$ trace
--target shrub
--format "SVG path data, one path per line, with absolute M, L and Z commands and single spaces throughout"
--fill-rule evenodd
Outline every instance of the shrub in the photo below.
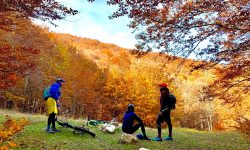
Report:
M 22 119 L 13 120 L 10 116 L 6 116 L 6 120 L 0 128 L 0 150 L 6 150 L 11 149 L 18 146 L 17 145 L 14 141 L 13 141 L 11 137 L 12 137 L 17 133 L 21 131 L 29 122 L 25 119 L 22 118 Z
M 243 135 L 249 139 L 250 139 L 250 120 L 248 118 L 242 117 L 237 118 L 236 120 L 238 124 L 236 127 L 236 129 L 240 131 L 242 134 L 243 132 Z

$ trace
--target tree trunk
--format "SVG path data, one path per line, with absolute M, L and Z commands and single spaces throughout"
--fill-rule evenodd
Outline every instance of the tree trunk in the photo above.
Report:
M 209 105 L 209 113 L 210 127 L 210 131 L 214 130 L 213 129 L 213 117 L 212 119 L 213 115 L 213 109 L 211 103 L 212 103 L 210 100 Z
M 210 101 L 208 101 L 208 105 L 206 111 L 206 118 L 208 127 L 208 131 L 212 131 L 213 129 L 213 113 L 212 102 Z
M 72 106 L 72 112 L 74 118 L 76 116 L 76 112 L 77 100 L 77 93 L 75 89 L 74 88 L 74 92 Z

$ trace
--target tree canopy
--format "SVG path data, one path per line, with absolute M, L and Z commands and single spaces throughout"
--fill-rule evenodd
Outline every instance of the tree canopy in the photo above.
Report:
M 118 6 L 118 8 L 110 17 L 111 19 L 127 15 L 132 20 L 129 25 L 137 34 L 136 37 L 138 42 L 136 46 L 139 51 L 146 51 L 159 50 L 166 53 L 184 57 L 194 56 L 199 59 L 211 62 L 205 64 L 203 63 L 193 66 L 194 69 L 202 69 L 220 64 L 224 66 L 217 70 L 220 72 L 220 78 L 211 86 L 217 89 L 224 88 L 224 92 L 220 91 L 219 93 L 223 95 L 229 89 L 233 87 L 241 87 L 242 90 L 249 91 L 250 85 L 250 59 L 249 61 L 250 51 L 249 49 L 250 45 L 250 0 L 244 0 L 239 1 L 231 0 L 149 0 L 125 0 L 108 0 L 106 4 Z M 217 95 L 212 91 L 216 90 L 208 90 L 211 95 Z M 95 0 L 88 0 L 92 2 Z
M 71 8 L 67 8 L 67 7 L 59 3 L 54 0 L 0 0 L 0 18 L 1 16 L 0 25 L 0 29 L 6 29 L 6 26 L 15 24 L 14 20 L 10 17 L 21 18 L 30 18 L 28 17 L 39 19 L 44 21 L 48 21 L 53 24 L 52 20 L 59 20 L 64 18 L 68 15 L 74 15 L 78 13 L 78 11 Z
M 238 1 L 230 0 L 202 0 L 198 1 L 194 0 L 153 0 L 149 1 L 145 0 L 140 0 L 136 1 L 128 0 L 124 1 L 110 0 L 106 4 L 113 5 L 118 5 L 119 9 L 110 16 L 110 18 L 115 18 L 126 15 L 133 20 L 129 26 L 137 31 L 138 49 L 146 50 L 159 49 L 165 52 L 182 55 L 188 57 L 193 51 L 198 55 L 207 54 L 211 54 L 218 57 L 209 57 L 213 60 L 220 58 L 226 61 L 228 60 L 226 56 L 234 54 L 231 58 L 240 53 L 245 53 L 247 49 L 246 49 L 249 43 L 249 34 L 250 28 L 249 23 L 250 4 L 249 0 Z M 199 48 L 199 45 L 209 44 L 204 48 Z
M 57 34 L 33 24 L 30 18 L 35 18 L 52 21 L 71 14 L 75 14 L 73 9 L 64 10 L 63 7 L 45 8 L 39 8 L 47 4 L 61 6 L 60 4 L 54 1 L 20 1 L 1 1 L 0 24 L 0 108 L 13 108 L 23 112 L 40 113 L 45 112 L 44 101 L 41 97 L 42 90 L 53 82 L 56 77 L 62 77 L 67 81 L 63 87 L 63 95 L 61 101 L 62 114 L 77 117 L 84 117 L 89 116 L 94 119 L 110 119 L 115 116 L 120 122 L 128 103 L 134 103 L 138 114 L 143 120 L 147 126 L 155 127 L 155 117 L 159 110 L 159 90 L 157 85 L 164 82 L 168 84 L 169 90 L 177 97 L 177 104 L 172 118 L 174 124 L 184 127 L 213 130 L 219 130 L 231 128 L 237 119 L 241 131 L 249 131 L 249 88 L 249 25 L 246 14 L 250 11 L 248 1 L 235 2 L 231 1 L 208 1 L 204 0 L 196 1 L 148 1 L 144 0 L 132 1 L 108 1 L 108 5 L 119 5 L 119 9 L 110 17 L 113 18 L 128 14 L 133 20 L 130 26 L 136 30 L 140 47 L 144 50 L 157 49 L 170 53 L 186 57 L 193 51 L 207 61 L 196 61 L 169 55 L 152 52 L 140 58 L 135 57 L 130 50 L 123 49 L 112 44 L 106 44 L 96 40 L 87 39 L 65 34 Z M 197 70 L 212 65 L 219 64 L 210 70 Z M 235 16 L 239 21 L 234 23 L 234 27 L 229 24 Z M 230 11 L 227 15 L 220 10 L 225 8 L 224 12 Z M 36 16 L 37 10 L 41 10 L 40 15 Z M 240 14 L 233 12 L 239 10 Z M 230 103 L 225 105 L 220 102 Z M 181 62 L 182 68 L 178 67 Z M 167 43 L 161 46 L 160 43 Z M 204 47 L 198 46 L 204 44 Z M 147 38 L 139 38 L 143 36 Z
M 18 76 L 24 76 L 26 70 L 30 69 L 35 67 L 35 63 L 32 55 L 37 54 L 39 50 L 35 49 L 36 48 L 24 46 L 26 42 L 31 42 L 34 38 L 32 38 L 28 41 L 27 40 L 20 43 L 13 43 L 4 31 L 15 33 L 14 31 L 18 29 L 23 30 L 23 35 L 28 33 L 27 32 L 31 26 L 27 27 L 27 22 L 29 22 L 29 19 L 32 18 L 38 19 L 44 21 L 48 21 L 53 24 L 52 20 L 59 20 L 64 18 L 68 15 L 74 15 L 78 13 L 78 11 L 71 8 L 68 8 L 54 0 L 0 0 L 0 32 L 4 38 L 0 43 L 0 52 L 1 56 L 0 65 L 1 69 L 0 70 L 0 89 L 2 89 L 15 85 Z

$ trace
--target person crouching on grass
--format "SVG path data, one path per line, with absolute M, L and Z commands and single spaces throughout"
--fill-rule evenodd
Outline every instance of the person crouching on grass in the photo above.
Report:
M 122 129 L 123 132 L 128 134 L 132 134 L 138 130 L 140 127 L 141 129 L 141 130 L 143 134 L 144 135 L 139 134 L 138 133 L 137 138 L 142 139 L 149 140 L 149 139 L 146 135 L 145 128 L 143 123 L 140 117 L 137 116 L 134 112 L 134 106 L 133 104 L 129 104 L 126 112 L 125 113 L 123 118 Z M 139 123 L 135 125 L 134 125 L 134 121 L 136 121 Z
M 57 78 L 55 83 L 52 84 L 50 88 L 50 95 L 46 102 L 49 116 L 48 119 L 48 123 L 47 127 L 46 132 L 51 133 L 60 132 L 60 130 L 56 129 L 55 123 L 56 121 L 56 114 L 58 114 L 59 101 L 61 94 L 61 89 L 62 83 L 66 82 L 61 78 Z M 52 127 L 50 127 L 51 125 L 52 123 Z

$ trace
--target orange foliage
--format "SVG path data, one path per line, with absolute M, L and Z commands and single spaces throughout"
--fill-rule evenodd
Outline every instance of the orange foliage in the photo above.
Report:
M 13 142 L 10 138 L 16 134 L 17 133 L 24 129 L 25 126 L 29 124 L 29 123 L 26 119 L 22 119 L 14 120 L 9 116 L 6 116 L 6 120 L 3 124 L 3 127 L 0 128 L 0 150 L 6 150 L 11 149 L 18 146 L 17 145 L 17 144 Z
M 25 71 L 29 69 L 31 69 L 35 67 L 35 62 L 34 55 L 38 53 L 39 51 L 30 47 L 28 48 L 22 46 L 14 47 L 11 46 L 7 44 L 8 45 L 1 45 L 0 48 L 0 89 L 4 89 L 7 87 L 9 87 L 15 85 L 16 81 L 17 81 L 18 77 L 22 77 L 25 75 Z
M 180 55 L 186 58 L 192 54 L 195 54 L 198 59 L 209 61 L 210 63 L 194 65 L 196 69 L 201 68 L 206 69 L 207 66 L 213 67 L 219 63 L 223 63 L 225 68 L 221 69 L 221 74 L 219 79 L 211 86 L 215 86 L 213 95 L 220 96 L 221 93 L 223 99 L 227 97 L 228 89 L 233 88 L 239 88 L 247 94 L 250 88 L 250 82 L 249 73 L 250 67 L 249 54 L 250 40 L 249 36 L 250 28 L 249 26 L 250 22 L 249 17 L 250 13 L 249 8 L 249 0 L 240 1 L 234 0 L 221 1 L 219 0 L 183 1 L 169 0 L 165 1 L 159 0 L 153 0 L 144 2 L 127 0 L 128 1 L 107 0 L 107 4 L 117 6 L 117 10 L 109 18 L 115 18 L 127 15 L 132 20 L 128 26 L 136 31 L 138 31 L 136 37 L 138 42 L 137 49 L 145 51 L 151 51 L 155 49 L 160 50 L 169 54 Z M 224 91 L 220 91 L 216 93 L 216 89 L 224 89 Z M 205 48 L 198 48 L 204 44 Z M 92 2 L 96 0 L 88 0 Z M 215 84 L 220 83 L 219 86 Z M 238 99 L 236 96 L 234 99 Z
M 191 67 L 198 68 L 204 67 L 207 63 L 203 62 L 188 60 L 174 56 L 156 53 L 138 53 L 145 57 L 137 58 L 132 55 L 134 51 L 128 51 L 115 45 L 102 43 L 100 41 L 82 38 L 66 34 L 49 33 L 49 31 L 33 25 L 29 22 L 22 21 L 17 27 L 21 30 L 6 33 L 0 30 L 0 90 L 15 85 L 8 93 L 26 98 L 16 102 L 11 96 L 0 97 L 1 107 L 6 106 L 11 100 L 19 110 L 30 112 L 44 112 L 43 100 L 41 100 L 42 89 L 59 76 L 65 78 L 66 82 L 62 89 L 63 96 L 61 100 L 62 108 L 60 113 L 69 115 L 75 117 L 84 117 L 90 114 L 93 119 L 103 119 L 107 120 L 116 117 L 121 121 L 128 103 L 134 103 L 136 113 L 140 116 L 147 126 L 155 127 L 155 122 L 157 114 L 159 110 L 159 90 L 156 83 L 167 82 L 171 91 L 177 98 L 176 108 L 172 114 L 173 124 L 200 129 L 207 129 L 208 119 L 213 128 L 221 130 L 225 121 L 219 118 L 224 118 L 233 120 L 235 116 L 222 111 L 220 102 L 216 104 L 212 103 L 211 107 L 203 107 L 208 103 L 199 101 L 207 101 L 209 92 L 206 93 L 201 89 L 216 79 L 214 75 L 222 79 L 215 83 L 219 86 L 212 91 L 219 93 L 225 93 L 220 89 L 233 85 L 223 81 L 232 81 L 232 79 L 242 78 L 249 74 L 249 61 L 242 57 L 233 56 L 236 60 L 226 69 L 219 70 L 217 74 L 211 72 L 196 70 L 190 73 Z M 167 20 L 166 14 L 170 13 L 171 11 L 164 9 L 159 11 L 161 18 L 157 17 L 157 12 L 152 12 L 153 17 L 158 19 Z M 147 31 L 152 35 L 157 35 L 158 30 L 150 27 Z M 235 91 L 229 93 L 236 93 L 243 96 L 247 95 L 237 87 Z M 222 100 L 232 100 L 227 102 L 237 101 L 239 100 L 225 95 Z M 192 8 L 193 1 L 185 4 L 182 9 Z M 239 84 L 235 84 L 245 88 L 248 84 L 244 79 Z M 138 15 L 138 13 L 150 13 L 151 9 L 148 11 L 133 11 L 133 15 Z M 166 42 L 162 40 L 160 34 L 156 41 L 162 41 L 163 46 L 167 46 Z M 175 32 L 175 27 L 182 28 L 177 26 L 172 26 L 167 33 Z M 177 19 L 186 13 L 176 13 L 177 17 L 171 19 Z M 231 43 L 224 43 L 227 48 L 234 47 Z M 225 27 L 226 23 L 217 21 L 217 24 Z M 166 28 L 161 28 L 158 32 L 165 33 Z M 238 63 L 239 58 L 245 59 L 242 63 Z M 220 16 L 225 17 L 231 14 L 225 13 Z M 34 49 L 40 49 L 39 56 L 35 54 L 39 53 Z M 0 22 L 0 29 L 5 24 Z M 171 6 L 176 6 L 173 0 Z M 30 69 L 36 65 L 35 70 Z M 14 146 L 13 143 L 6 144 Z M 16 47 L 21 44 L 21 48 Z M 198 21 L 196 25 L 200 25 Z

